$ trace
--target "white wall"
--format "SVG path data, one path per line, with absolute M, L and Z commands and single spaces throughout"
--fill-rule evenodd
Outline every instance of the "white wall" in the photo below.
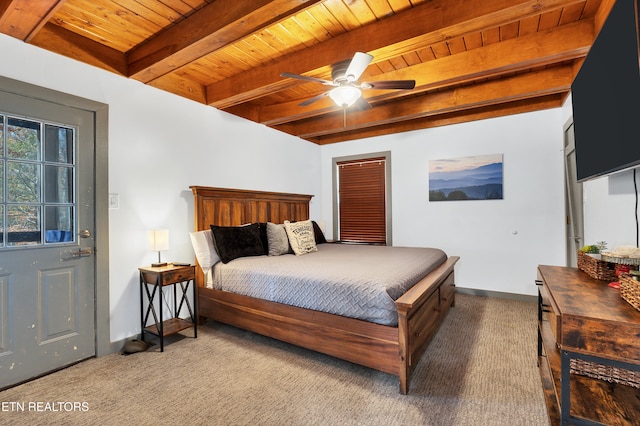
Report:
M 460 287 L 530 295 L 537 294 L 534 282 L 538 263 L 565 265 L 563 165 L 563 118 L 561 109 L 550 110 L 380 137 L 323 146 L 321 150 L 322 192 L 322 217 L 327 219 L 328 235 L 332 234 L 331 211 L 332 183 L 331 166 L 333 157 L 380 151 L 391 151 L 392 171 L 392 192 L 393 246 L 429 246 L 443 248 L 448 254 L 461 256 L 456 273 L 456 283 Z M 428 161 L 432 160 L 486 154 L 504 154 L 504 200 L 428 202 Z
M 199 185 L 316 194 L 320 194 L 319 147 L 313 144 L 119 76 L 53 54 L 0 34 L 0 50 L 6 60 L 0 61 L 0 75 L 104 103 L 109 105 L 109 192 L 119 195 L 119 209 L 109 210 L 111 340 L 117 342 L 140 332 L 138 267 L 148 265 L 157 259 L 157 255 L 147 250 L 147 230 L 156 227 L 167 227 L 170 232 L 170 250 L 161 254 L 165 260 L 191 261 L 195 258 L 187 235 L 193 228 L 193 211 L 190 185 Z M 319 217 L 320 201 L 317 196 L 311 202 L 311 217 Z
M 585 244 L 591 244 L 601 241 L 607 241 L 609 250 L 624 245 L 637 245 L 635 215 L 635 198 L 634 179 L 632 170 L 586 182 L 583 186 L 584 196 L 585 230 Z M 640 170 L 638 170 L 636 179 L 640 188 Z
M 634 178 L 632 169 L 609 176 L 601 177 L 583 183 L 584 231 L 584 244 L 593 244 L 600 241 L 607 241 L 609 249 L 624 245 L 637 245 L 637 232 L 635 219 L 636 207 L 636 191 L 634 187 Z M 571 120 L 572 112 L 571 97 L 565 104 L 562 111 L 567 120 Z M 640 168 L 637 168 L 637 185 L 640 189 Z

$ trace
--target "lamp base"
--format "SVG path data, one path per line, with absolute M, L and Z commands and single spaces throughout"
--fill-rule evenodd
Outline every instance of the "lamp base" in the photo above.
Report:
M 154 267 L 159 267 L 166 266 L 167 264 L 167 262 L 161 262 L 157 263 L 152 263 L 151 266 Z

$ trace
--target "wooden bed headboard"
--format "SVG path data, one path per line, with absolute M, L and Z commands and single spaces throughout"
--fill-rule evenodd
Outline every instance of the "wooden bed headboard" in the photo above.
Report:
M 283 223 L 285 220 L 296 221 L 309 219 L 309 205 L 312 195 L 232 189 L 218 188 L 199 186 L 191 186 L 194 197 L 195 231 L 209 229 L 210 225 L 225 226 L 237 226 L 248 223 L 263 222 Z
M 194 196 L 194 231 L 209 230 L 211 225 L 224 226 L 237 226 L 249 223 L 264 222 L 282 223 L 286 220 L 296 221 L 309 219 L 309 205 L 312 195 L 220 188 L 199 186 L 190 186 Z M 198 266 L 196 280 L 199 286 L 205 281 L 201 270 Z

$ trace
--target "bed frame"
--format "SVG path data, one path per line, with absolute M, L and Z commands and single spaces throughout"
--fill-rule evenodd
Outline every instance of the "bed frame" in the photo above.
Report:
M 425 349 L 455 301 L 454 266 L 460 257 L 450 256 L 447 261 L 414 286 L 396 301 L 398 313 L 398 327 L 392 327 L 296 307 L 204 287 L 204 275 L 198 266 L 196 275 L 198 312 L 200 320 L 211 319 L 391 374 L 399 376 L 400 392 L 405 395 L 408 391 L 410 376 Z M 296 194 L 191 186 L 194 197 L 195 231 L 210 229 L 210 225 L 233 226 L 256 222 L 282 223 L 286 220 L 294 221 L 309 219 L 309 202 L 313 196 Z

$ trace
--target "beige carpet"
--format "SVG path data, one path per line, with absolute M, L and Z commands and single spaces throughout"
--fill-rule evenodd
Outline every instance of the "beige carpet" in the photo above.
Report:
M 407 396 L 399 395 L 396 377 L 216 323 L 208 323 L 199 329 L 199 339 L 190 338 L 190 332 L 166 345 L 164 354 L 156 349 L 128 356 L 115 354 L 88 361 L 31 382 L 1 392 L 0 425 L 70 424 L 87 425 L 157 425 L 172 424 L 207 425 L 548 425 L 536 359 L 536 307 L 534 303 L 458 294 L 456 307 L 452 309 L 417 367 Z

